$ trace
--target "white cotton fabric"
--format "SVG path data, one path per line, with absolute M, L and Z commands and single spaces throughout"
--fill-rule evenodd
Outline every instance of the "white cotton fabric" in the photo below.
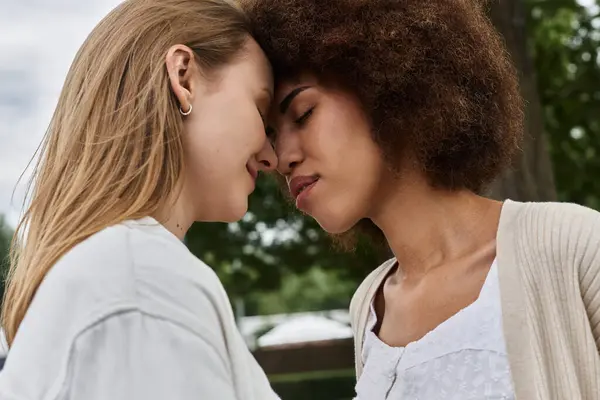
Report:
M 461 400 L 515 400 L 502 328 L 501 306 L 497 267 L 494 261 L 477 300 L 441 324 L 418 341 L 410 343 L 405 347 L 391 347 L 382 342 L 373 331 L 377 319 L 372 302 L 362 354 L 364 369 L 356 387 L 357 400 L 438 400 L 446 399 Z
M 266 400 L 277 399 L 265 375 L 247 348 L 237 328 L 227 296 L 217 276 L 209 267 L 192 255 L 180 240 L 151 217 L 127 222 L 103 230 L 77 245 L 55 264 L 40 286 L 10 349 L 4 369 L 0 373 L 0 399 L 5 400 L 237 400 Z

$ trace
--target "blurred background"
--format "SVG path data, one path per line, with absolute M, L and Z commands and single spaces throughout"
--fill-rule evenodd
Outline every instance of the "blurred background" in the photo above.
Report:
M 282 399 L 351 399 L 354 392 L 353 350 L 347 309 L 353 292 L 365 275 L 388 256 L 363 244 L 352 254 L 336 252 L 327 237 L 314 222 L 297 213 L 284 201 L 274 180 L 264 177 L 251 198 L 250 211 L 239 224 L 195 224 L 185 239 L 190 250 L 216 270 L 228 291 L 242 333 Z M 522 153 L 512 169 L 494 184 L 489 196 L 526 201 L 557 200 L 575 202 L 600 209 L 600 22 L 600 0 L 494 0 L 490 8 L 490 16 L 503 36 L 520 73 L 522 93 L 527 102 L 527 131 Z M 23 194 L 30 172 L 27 167 L 48 124 L 69 66 L 78 48 L 94 26 L 119 0 L 20 0 L 0 0 L 0 266 L 4 272 L 8 264 L 6 258 L 11 235 L 22 209 Z

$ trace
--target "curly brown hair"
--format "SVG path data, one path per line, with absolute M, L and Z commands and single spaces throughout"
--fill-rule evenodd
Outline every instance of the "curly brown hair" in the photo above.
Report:
M 499 35 L 486 15 L 485 3 L 481 0 L 246 0 L 242 5 L 251 19 L 254 36 L 272 63 L 276 80 L 292 78 L 301 73 L 311 73 L 325 81 L 330 77 L 358 96 L 373 124 L 372 135 L 392 167 L 397 168 L 405 151 L 409 150 L 416 159 L 432 186 L 452 190 L 466 189 L 479 193 L 509 164 L 522 136 L 523 113 L 516 72 Z

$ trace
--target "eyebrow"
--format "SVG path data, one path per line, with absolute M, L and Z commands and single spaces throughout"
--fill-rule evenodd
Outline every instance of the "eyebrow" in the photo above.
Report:
M 298 87 L 291 91 L 281 102 L 279 106 L 279 110 L 281 114 L 285 113 L 296 96 L 305 90 L 310 88 L 310 86 L 301 86 L 303 87 Z

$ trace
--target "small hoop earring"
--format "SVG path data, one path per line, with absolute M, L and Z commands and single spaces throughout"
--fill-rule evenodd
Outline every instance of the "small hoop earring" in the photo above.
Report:
M 193 108 L 191 103 L 190 102 L 189 109 L 189 110 L 184 112 L 180 105 L 179 108 L 180 113 L 184 116 L 187 116 L 191 114 Z

